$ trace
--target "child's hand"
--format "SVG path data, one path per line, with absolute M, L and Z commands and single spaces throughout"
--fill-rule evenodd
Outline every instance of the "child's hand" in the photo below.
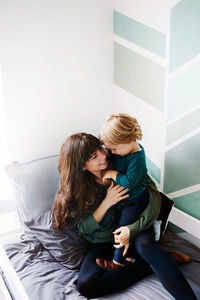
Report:
M 104 173 L 103 180 L 105 183 L 107 180 L 108 179 L 114 179 L 112 180 L 116 181 L 116 177 L 118 173 L 118 171 L 112 170 L 108 170 Z

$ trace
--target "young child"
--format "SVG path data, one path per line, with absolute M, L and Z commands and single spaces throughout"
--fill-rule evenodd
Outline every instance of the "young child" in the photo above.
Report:
M 137 141 L 142 139 L 142 131 L 136 119 L 126 114 L 117 114 L 115 115 L 111 115 L 105 122 L 100 133 L 100 139 L 111 154 L 112 165 L 114 170 L 107 170 L 104 175 L 103 180 L 112 179 L 117 184 L 125 188 L 129 189 L 129 197 L 117 204 L 117 209 L 120 213 L 119 221 L 117 227 L 125 226 L 133 223 L 138 220 L 141 214 L 145 209 L 149 202 L 149 195 L 146 188 L 149 182 L 148 179 L 145 154 L 143 147 Z M 133 256 L 130 254 L 132 250 L 130 246 L 126 258 L 123 256 L 124 248 L 115 248 L 113 261 L 109 261 L 101 259 L 96 260 L 97 264 L 101 267 L 108 270 L 120 270 L 127 262 L 125 261 L 133 261 Z

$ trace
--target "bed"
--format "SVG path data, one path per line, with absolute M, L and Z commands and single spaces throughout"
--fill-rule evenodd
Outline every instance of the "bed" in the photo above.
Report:
M 10 165 L 6 167 L 8 173 L 12 181 L 14 187 L 16 198 L 16 205 L 18 213 L 23 229 L 20 242 L 12 243 L 3 246 L 9 259 L 25 292 L 30 300 L 57 300 L 86 299 L 76 289 L 76 285 L 79 268 L 83 258 L 88 249 L 89 245 L 82 239 L 76 235 L 73 229 L 66 229 L 61 232 L 55 232 L 51 230 L 51 214 L 50 209 L 58 186 L 59 176 L 57 172 L 57 166 L 58 156 L 56 155 L 25 163 Z M 181 266 L 182 270 L 193 289 L 198 299 L 200 300 L 200 253 L 199 248 L 187 241 L 181 238 L 167 228 L 163 236 L 160 241 L 161 245 L 168 251 L 173 250 L 184 252 L 190 256 L 190 263 Z M 174 299 L 163 287 L 154 274 L 153 274 L 119 293 L 105 296 L 97 299 L 108 299 L 165 300 Z M 6 277 L 2 265 L 0 269 L 7 287 L 10 291 L 11 299 L 24 300 L 15 296 L 15 289 Z M 161 224 L 165 227 L 165 223 Z

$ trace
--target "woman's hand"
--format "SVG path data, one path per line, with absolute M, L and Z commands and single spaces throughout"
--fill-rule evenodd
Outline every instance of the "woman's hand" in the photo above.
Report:
M 124 249 L 123 256 L 126 255 L 127 252 L 129 247 L 130 230 L 127 226 L 126 226 L 123 226 L 117 229 L 113 232 L 114 236 L 115 243 L 117 243 L 118 244 L 113 246 L 116 248 L 120 248 L 124 246 Z
M 111 184 L 107 191 L 106 198 L 105 196 L 104 202 L 110 207 L 114 205 L 120 201 L 129 197 L 129 193 L 128 195 L 127 193 L 129 190 L 123 187 L 118 185 L 114 186 L 114 184 L 112 181 Z

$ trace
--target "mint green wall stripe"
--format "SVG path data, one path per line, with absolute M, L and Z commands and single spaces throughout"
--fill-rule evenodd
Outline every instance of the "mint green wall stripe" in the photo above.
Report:
M 199 0 L 181 0 L 171 11 L 171 24 L 170 29 L 171 27 L 170 40 L 170 62 L 169 64 L 170 72 L 174 70 L 193 58 L 200 53 L 200 2 Z
M 188 214 L 200 220 L 200 191 L 199 191 L 189 194 L 174 198 L 175 206 L 176 207 Z
M 162 33 L 131 18 L 116 11 L 114 11 L 114 33 L 119 36 L 131 42 L 152 52 L 162 57 L 165 57 L 166 53 L 166 38 L 165 34 Z
M 181 114 L 186 113 L 190 109 L 200 104 L 200 86 L 199 82 L 200 74 L 200 61 L 190 67 L 179 74 L 173 77 L 169 80 L 168 111 L 168 120 L 170 120 Z
M 164 193 L 170 193 L 191 186 L 195 185 L 200 183 L 200 157 L 199 153 L 200 145 L 200 133 L 199 133 L 184 142 L 178 145 L 166 152 L 165 160 L 164 179 Z
M 148 172 L 158 183 L 160 183 L 161 171 L 159 167 L 152 161 L 147 157 L 146 159 Z
M 180 138 L 186 134 L 199 127 L 200 127 L 200 108 L 196 110 L 187 115 L 180 119 L 167 126 L 166 137 L 166 143 L 167 145 L 175 141 Z
M 165 80 L 165 69 L 159 65 L 135 52 L 117 43 L 114 43 L 114 82 L 121 87 L 127 91 L 140 98 L 144 101 L 158 109 L 158 110 L 163 111 L 164 92 Z

